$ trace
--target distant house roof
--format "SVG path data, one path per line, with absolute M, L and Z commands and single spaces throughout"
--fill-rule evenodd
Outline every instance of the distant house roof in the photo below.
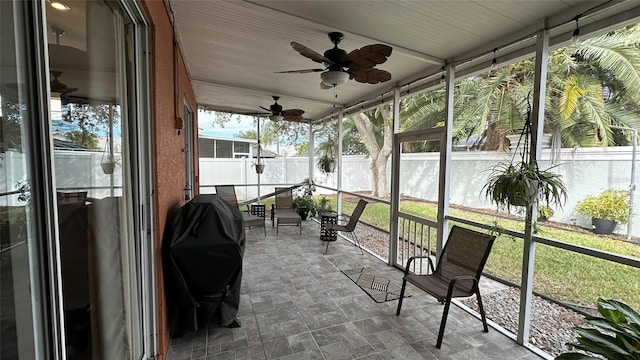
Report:
M 82 151 L 94 151 L 97 149 L 90 149 L 79 145 L 70 141 L 56 138 L 53 139 L 54 150 L 61 150 Z
M 260 152 L 260 157 L 263 158 L 276 158 L 277 156 L 277 154 L 269 150 L 263 148 Z M 252 146 L 252 156 L 253 158 L 257 158 L 257 146 Z
M 471 149 L 480 145 L 479 143 L 481 139 L 478 135 L 472 135 L 468 137 L 460 139 L 458 142 L 453 145 L 454 150 L 461 150 L 461 149 L 469 151 Z
M 206 135 L 199 134 L 198 137 L 201 139 L 219 140 L 226 141 L 242 142 L 253 143 L 257 143 L 257 139 L 237 138 L 229 138 Z

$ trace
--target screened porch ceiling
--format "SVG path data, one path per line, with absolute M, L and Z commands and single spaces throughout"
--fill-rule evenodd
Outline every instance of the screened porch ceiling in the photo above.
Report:
M 173 13 L 177 37 L 195 93 L 198 104 L 209 109 L 239 113 L 260 112 L 259 106 L 268 107 L 273 103 L 272 95 L 281 96 L 279 103 L 286 109 L 298 108 L 304 110 L 306 120 L 319 121 L 333 112 L 334 91 L 320 89 L 320 73 L 291 74 L 275 73 L 279 71 L 318 68 L 323 66 L 301 55 L 290 46 L 290 42 L 295 41 L 321 54 L 333 46 L 327 34 L 333 31 L 345 33 L 339 47 L 348 51 L 379 42 L 393 47 L 393 51 L 388 60 L 376 67 L 392 74 L 392 80 L 374 85 L 359 83 L 353 80 L 337 87 L 337 104 L 346 108 L 361 108 L 372 103 L 390 99 L 390 90 L 399 85 L 403 94 L 435 83 L 441 78 L 444 64 L 455 64 L 458 77 L 490 67 L 494 54 L 498 63 L 532 55 L 535 43 L 533 36 L 545 20 L 550 32 L 552 46 L 568 41 L 576 27 L 575 18 L 579 17 L 580 36 L 586 36 L 590 33 L 599 33 L 636 21 L 640 13 L 640 5 L 637 1 L 537 0 L 473 0 L 371 1 L 289 0 L 247 1 L 205 1 L 165 0 Z

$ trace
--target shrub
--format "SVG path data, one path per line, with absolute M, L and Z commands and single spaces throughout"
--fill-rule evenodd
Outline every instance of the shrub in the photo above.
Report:
M 548 219 L 552 217 L 554 213 L 554 210 L 548 206 L 544 205 L 539 205 L 538 208 L 538 219 Z
M 629 199 L 630 195 L 629 191 L 623 190 L 609 189 L 596 196 L 589 196 L 582 201 L 578 203 L 576 210 L 577 212 L 591 217 L 615 221 L 621 224 L 627 224 L 629 217 Z
M 330 201 L 327 197 L 323 195 L 318 199 L 317 204 L 317 211 L 320 212 L 331 212 L 333 209 L 332 205 Z

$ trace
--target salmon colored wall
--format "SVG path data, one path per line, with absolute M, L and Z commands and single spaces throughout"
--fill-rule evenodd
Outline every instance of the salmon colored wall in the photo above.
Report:
M 190 77 L 188 73 L 181 52 L 178 60 L 179 64 L 180 74 L 179 80 L 180 84 L 180 105 L 180 115 L 184 120 L 184 107 L 183 105 L 185 101 L 188 103 L 190 108 L 193 113 L 193 116 L 191 129 L 193 129 L 192 138 L 191 142 L 193 145 L 191 150 L 194 175 L 194 184 L 192 184 L 194 191 L 194 195 L 198 194 L 199 184 L 199 175 L 198 139 L 197 105 L 194 92 L 190 82 Z
M 178 118 L 182 119 L 185 100 L 194 112 L 194 135 L 197 141 L 197 106 L 186 68 L 178 48 L 174 46 L 174 37 L 170 19 L 164 1 L 152 0 L 144 0 L 143 4 L 151 26 L 151 77 L 153 145 L 155 212 L 155 252 L 157 267 L 158 338 L 159 348 L 158 359 L 165 360 L 169 342 L 169 325 L 162 267 L 162 242 L 167 226 L 170 225 L 176 212 L 184 203 L 185 173 L 180 169 L 185 169 L 184 142 L 184 132 L 177 128 Z M 197 162 L 194 162 L 195 173 L 197 174 Z

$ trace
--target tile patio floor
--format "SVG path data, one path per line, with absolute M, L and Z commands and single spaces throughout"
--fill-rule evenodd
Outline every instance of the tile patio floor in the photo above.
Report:
M 401 316 L 395 316 L 397 300 L 377 304 L 362 290 L 343 274 L 340 270 L 368 265 L 397 285 L 401 285 L 402 272 L 367 254 L 361 255 L 359 249 L 343 239 L 330 244 L 328 254 L 323 254 L 324 246 L 319 239 L 319 224 L 312 220 L 303 221 L 302 237 L 298 235 L 298 227 L 281 227 L 277 238 L 275 229 L 268 225 L 266 239 L 261 229 L 247 230 L 247 241 L 244 258 L 240 308 L 238 318 L 243 326 L 233 329 L 210 326 L 171 341 L 166 360 L 217 359 L 331 359 L 510 359 L 534 360 L 539 357 L 492 328 L 485 334 L 480 321 L 456 306 L 451 307 L 441 349 L 435 349 L 435 343 L 443 308 L 431 297 L 408 285 L 406 293 L 412 296 L 404 300 Z

